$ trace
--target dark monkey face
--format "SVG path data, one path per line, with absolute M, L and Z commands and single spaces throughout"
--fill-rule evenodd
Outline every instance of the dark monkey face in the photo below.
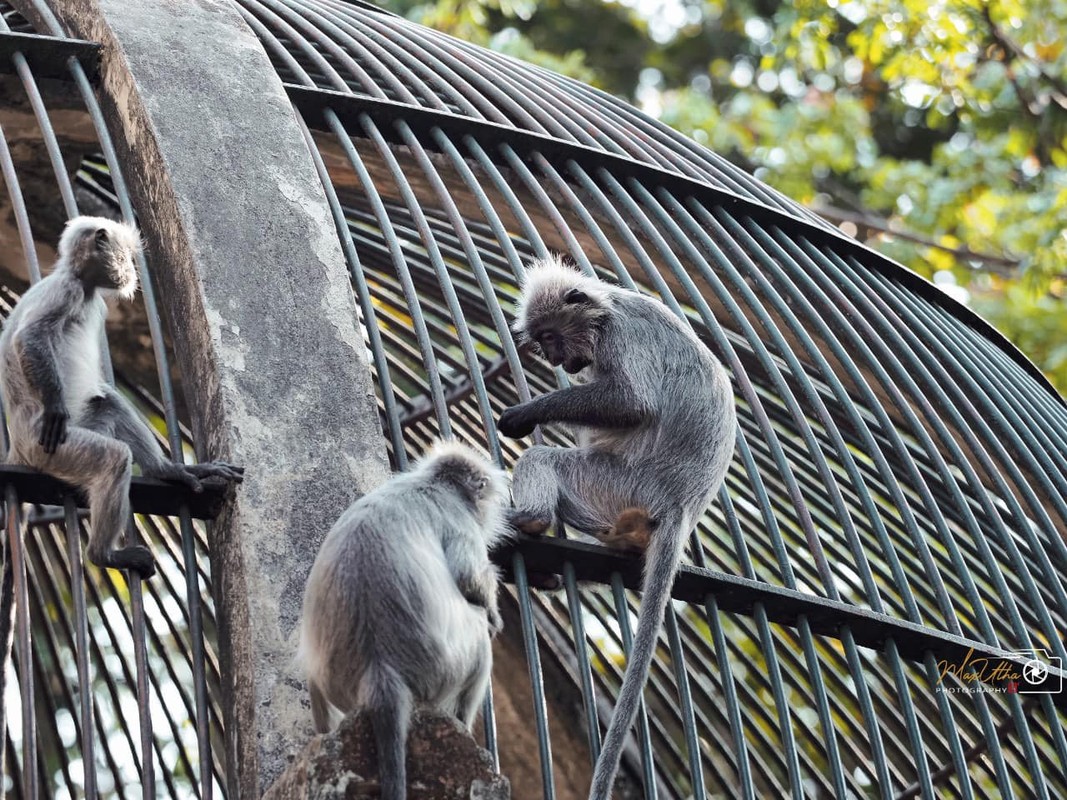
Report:
M 135 260 L 141 249 L 140 235 L 133 226 L 98 217 L 79 217 L 69 222 L 60 242 L 60 256 L 67 258 L 73 273 L 89 288 L 113 291 L 128 299 L 136 292 L 138 280 Z
M 598 324 L 596 315 L 591 312 L 591 300 L 581 289 L 573 288 L 565 292 L 558 302 L 558 308 L 539 317 L 532 315 L 528 323 L 527 334 L 546 360 L 554 366 L 561 366 L 569 374 L 576 374 L 593 363 Z

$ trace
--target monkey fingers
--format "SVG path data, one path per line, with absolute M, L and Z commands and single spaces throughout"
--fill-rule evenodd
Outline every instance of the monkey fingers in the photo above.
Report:
M 51 410 L 44 413 L 42 420 L 39 443 L 48 455 L 55 453 L 58 446 L 67 440 L 67 422 L 68 416 L 65 410 Z
M 231 482 L 240 483 L 243 479 L 244 467 L 232 465 L 226 462 L 217 460 L 186 466 L 187 470 L 198 478 L 220 478 Z

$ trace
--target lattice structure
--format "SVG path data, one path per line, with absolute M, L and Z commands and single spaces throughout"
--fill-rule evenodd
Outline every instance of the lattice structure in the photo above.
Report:
M 584 85 L 430 31 L 365 4 L 335 0 L 236 0 L 241 13 L 270 56 L 304 127 L 348 263 L 376 380 L 383 432 L 398 469 L 442 433 L 480 444 L 508 466 L 528 443 L 497 439 L 494 421 L 504 407 L 556 386 L 563 377 L 517 349 L 508 328 L 525 260 L 554 250 L 566 253 L 585 271 L 661 298 L 718 353 L 733 375 L 741 422 L 735 459 L 720 497 L 692 537 L 637 731 L 622 770 L 649 797 L 1059 797 L 1067 794 L 1066 695 L 966 692 L 973 684 L 942 673 L 946 665 L 1036 648 L 1062 660 L 1067 619 L 1067 407 L 1036 369 L 989 326 L 925 281 L 854 241 L 713 154 L 619 101 Z M 517 630 L 524 644 L 540 754 L 540 785 L 516 785 L 516 797 L 555 797 L 557 751 L 549 734 L 550 710 L 582 728 L 591 761 L 617 691 L 634 611 L 640 564 L 566 537 L 520 542 L 499 557 L 514 579 Z M 554 595 L 529 590 L 528 570 L 560 572 L 566 589 Z M 585 714 L 572 715 L 542 675 L 570 682 Z M 508 770 L 508 746 L 489 716 L 486 744 Z M 97 173 L 101 192 L 122 190 Z

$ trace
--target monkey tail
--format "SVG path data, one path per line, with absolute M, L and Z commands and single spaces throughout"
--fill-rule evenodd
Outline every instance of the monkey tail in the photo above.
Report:
M 373 673 L 366 676 L 368 683 L 364 706 L 369 716 L 377 749 L 381 800 L 406 800 L 406 744 L 412 706 L 411 691 L 399 675 L 388 666 L 379 665 L 373 669 Z
M 637 628 L 620 692 L 595 768 L 589 799 L 594 800 L 610 800 L 611 792 L 625 742 L 635 721 L 673 586 L 673 581 L 686 533 L 680 514 L 664 515 L 651 537 L 645 556 L 645 569 L 641 610 Z
M 2 577 L 0 584 L 0 780 L 7 775 L 6 761 L 7 743 L 7 723 L 6 706 L 3 700 L 6 692 L 6 678 L 12 651 L 14 622 L 14 596 L 13 573 L 9 546 L 4 551 L 4 559 Z

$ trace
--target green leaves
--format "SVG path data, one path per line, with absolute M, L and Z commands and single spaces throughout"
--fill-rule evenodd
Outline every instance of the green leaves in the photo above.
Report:
M 444 0 L 422 7 L 401 2 L 390 5 L 437 27 L 575 77 L 637 101 L 666 122 L 798 200 L 850 220 L 861 218 L 868 242 L 924 275 L 950 271 L 974 303 L 1046 369 L 1061 388 L 1067 391 L 1067 363 L 1060 348 L 1067 311 L 1057 289 L 1067 267 L 1067 0 L 738 0 L 729 3 L 668 0 L 658 4 L 605 3 L 600 0 Z

